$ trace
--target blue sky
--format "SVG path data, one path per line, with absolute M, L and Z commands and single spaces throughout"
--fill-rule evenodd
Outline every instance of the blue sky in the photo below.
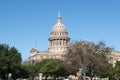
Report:
M 52 28 L 56 22 L 58 13 L 60 10 L 63 24 L 66 26 L 68 32 L 71 39 L 71 41 L 80 40 L 84 40 L 91 41 L 96 43 L 102 40 L 103 42 L 104 40 L 108 47 L 114 47 L 115 49 L 120 51 L 120 0 L 0 0 L 0 43 L 3 43 L 8 44 L 17 48 L 22 55 L 23 60 L 27 60 L 30 53 L 31 48 L 35 47 L 39 50 L 41 51 L 49 49 L 48 48 L 48 39 L 52 30 Z

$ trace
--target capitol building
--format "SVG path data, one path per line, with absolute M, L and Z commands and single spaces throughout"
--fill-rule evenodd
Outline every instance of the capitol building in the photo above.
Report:
M 66 53 L 67 49 L 69 46 L 70 42 L 70 38 L 69 38 L 67 30 L 64 24 L 62 24 L 62 20 L 59 12 L 57 19 L 57 23 L 53 26 L 52 31 L 50 34 L 50 38 L 48 40 L 49 42 L 49 46 L 47 51 L 39 51 L 35 48 L 32 48 L 30 52 L 29 61 L 32 65 L 33 64 L 44 59 L 56 58 L 57 59 L 62 59 L 62 55 L 64 55 Z M 113 64 L 114 67 L 115 65 L 116 61 L 120 61 L 120 52 L 116 51 L 112 51 L 111 54 L 108 55 L 109 61 L 112 65 Z
M 70 42 L 70 38 L 68 37 L 68 33 L 64 24 L 62 24 L 62 20 L 59 12 L 57 19 L 57 23 L 53 26 L 52 32 L 50 34 L 50 38 L 48 39 L 49 43 L 48 51 L 45 51 L 41 52 L 34 48 L 31 49 L 30 53 L 29 62 L 32 64 L 36 62 L 40 61 L 44 59 L 54 58 L 61 59 L 63 54 L 65 54 L 67 50 L 67 49 L 69 46 Z

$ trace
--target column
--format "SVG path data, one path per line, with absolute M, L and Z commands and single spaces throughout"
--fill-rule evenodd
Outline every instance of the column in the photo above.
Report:
M 60 40 L 58 38 L 58 45 L 60 45 Z
M 52 40 L 50 40 L 50 43 L 52 47 Z
M 50 41 L 50 46 L 52 46 L 51 39 Z
M 64 45 L 66 45 L 66 38 L 64 41 Z
M 63 38 L 63 46 L 65 44 L 65 40 Z
M 64 39 L 62 39 L 62 45 L 64 45 Z
M 60 40 L 60 47 L 61 45 L 61 38 Z
M 54 39 L 53 41 L 53 47 L 54 45 Z
M 49 40 L 49 46 L 51 46 L 51 40 Z

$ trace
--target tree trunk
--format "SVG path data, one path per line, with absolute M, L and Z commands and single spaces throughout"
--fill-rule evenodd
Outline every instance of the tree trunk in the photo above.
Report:
M 47 80 L 48 76 L 47 77 L 46 75 L 45 80 Z

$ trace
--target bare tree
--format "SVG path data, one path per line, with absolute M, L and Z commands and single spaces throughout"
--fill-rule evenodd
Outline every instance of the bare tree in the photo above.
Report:
M 103 71 L 107 70 L 108 66 L 109 68 L 108 64 L 109 64 L 106 57 L 107 54 L 111 53 L 112 49 L 106 46 L 104 42 L 99 42 L 98 44 L 92 43 L 94 42 L 82 41 L 77 41 L 73 43 L 72 42 L 68 49 L 66 54 L 64 56 L 64 61 L 63 63 L 71 72 L 76 73 L 74 72 L 78 71 L 79 68 L 82 68 L 85 74 L 87 74 L 91 75 L 91 73 L 93 69 L 97 69 Z

